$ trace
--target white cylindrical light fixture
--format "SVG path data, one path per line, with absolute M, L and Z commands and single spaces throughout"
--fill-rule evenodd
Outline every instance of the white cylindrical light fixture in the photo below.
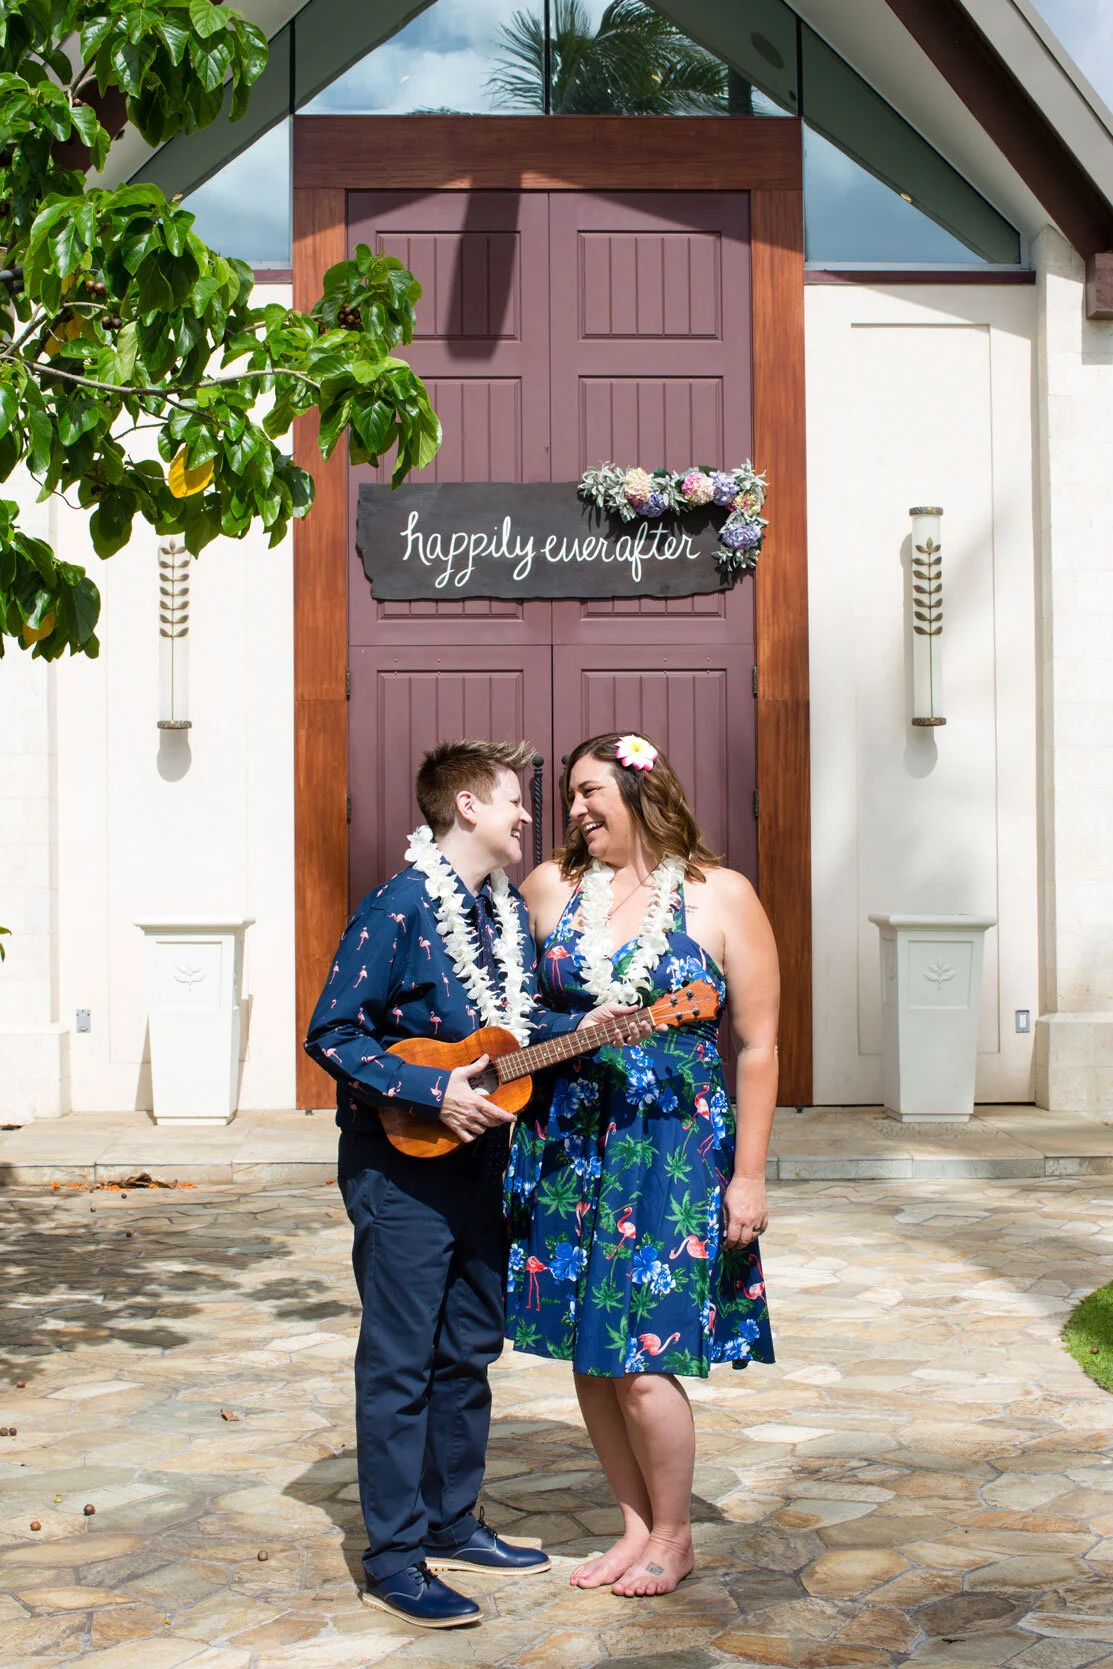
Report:
M 165 730 L 187 730 L 192 727 L 189 715 L 189 579 L 190 553 L 172 539 L 158 547 L 159 577 L 159 709 L 158 728 Z
M 912 507 L 909 512 L 912 523 L 912 725 L 920 727 L 937 727 L 947 723 L 942 711 L 942 626 L 941 507 Z

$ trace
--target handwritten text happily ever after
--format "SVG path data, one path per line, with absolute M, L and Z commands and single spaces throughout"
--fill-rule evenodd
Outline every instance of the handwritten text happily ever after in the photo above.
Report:
M 517 584 L 528 581 L 535 560 L 552 564 L 613 563 L 628 565 L 635 585 L 641 581 L 643 564 L 658 561 L 695 561 L 700 554 L 688 533 L 641 521 L 632 532 L 618 535 L 590 534 L 568 535 L 555 532 L 542 537 L 515 533 L 513 516 L 507 515 L 490 531 L 444 530 L 422 532 L 420 510 L 411 509 L 400 535 L 404 545 L 402 562 L 417 561 L 427 568 L 440 568 L 433 585 L 438 590 L 466 587 L 479 561 L 488 560 L 512 564 L 511 577 Z
M 724 512 L 713 508 L 627 522 L 582 500 L 576 482 L 406 482 L 394 489 L 386 483 L 362 482 L 357 493 L 356 544 L 365 575 L 377 601 L 504 599 L 672 598 L 719 591 L 727 587 L 717 559 L 719 526 Z

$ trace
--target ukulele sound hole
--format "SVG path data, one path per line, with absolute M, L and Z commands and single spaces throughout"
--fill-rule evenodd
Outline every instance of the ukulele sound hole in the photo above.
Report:
M 494 1068 L 488 1067 L 482 1074 L 470 1080 L 472 1087 L 480 1093 L 489 1097 L 499 1086 L 499 1078 Z

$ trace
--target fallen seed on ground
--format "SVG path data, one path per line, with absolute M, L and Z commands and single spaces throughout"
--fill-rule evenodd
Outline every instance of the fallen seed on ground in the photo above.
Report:
M 129 1230 L 130 1231 L 126 1231 L 126 1237 L 131 1238 L 134 1232 Z
M 9 1428 L 5 1427 L 0 1427 L 0 1437 L 7 1436 L 9 1435 Z
M 22 1379 L 17 1379 L 15 1383 L 16 1387 L 21 1389 L 25 1387 L 26 1382 Z
M 8 1428 L 8 1435 L 12 1437 L 17 1436 L 17 1428 L 13 1426 Z
M 30 1521 L 30 1528 L 32 1532 L 37 1532 L 41 1530 L 41 1523 L 36 1520 Z
M 91 1516 L 95 1514 L 96 1510 L 95 1505 L 88 1503 L 83 1508 L 84 1515 Z
M 1091 1354 L 1099 1354 L 1099 1346 L 1093 1346 L 1089 1348 Z
M 257 1555 L 257 1560 L 260 1562 L 266 1562 L 269 1558 L 269 1553 L 265 1550 L 260 1550 Z

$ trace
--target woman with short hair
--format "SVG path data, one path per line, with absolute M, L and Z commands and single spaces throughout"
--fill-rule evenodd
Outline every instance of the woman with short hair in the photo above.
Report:
M 682 1377 L 707 1375 L 712 1364 L 774 1360 L 756 1235 L 766 1227 L 765 1162 L 776 1097 L 779 980 L 773 932 L 748 880 L 720 864 L 701 836 L 682 786 L 665 755 L 644 737 L 611 733 L 583 741 L 568 758 L 563 785 L 569 817 L 565 846 L 530 875 L 522 888 L 541 953 L 540 977 L 546 1005 L 587 1012 L 605 1000 L 644 1003 L 702 980 L 714 987 L 737 1041 L 737 1136 L 717 1040 L 719 1017 L 658 1032 L 627 1048 L 606 1048 L 559 1070 L 549 1102 L 519 1125 L 506 1182 L 511 1235 L 507 1331 L 518 1350 L 571 1361 L 584 1422 L 624 1518 L 624 1533 L 610 1551 L 575 1568 L 571 1583 L 636 1596 L 669 1593 L 694 1567 L 690 1508 L 695 1431 Z

